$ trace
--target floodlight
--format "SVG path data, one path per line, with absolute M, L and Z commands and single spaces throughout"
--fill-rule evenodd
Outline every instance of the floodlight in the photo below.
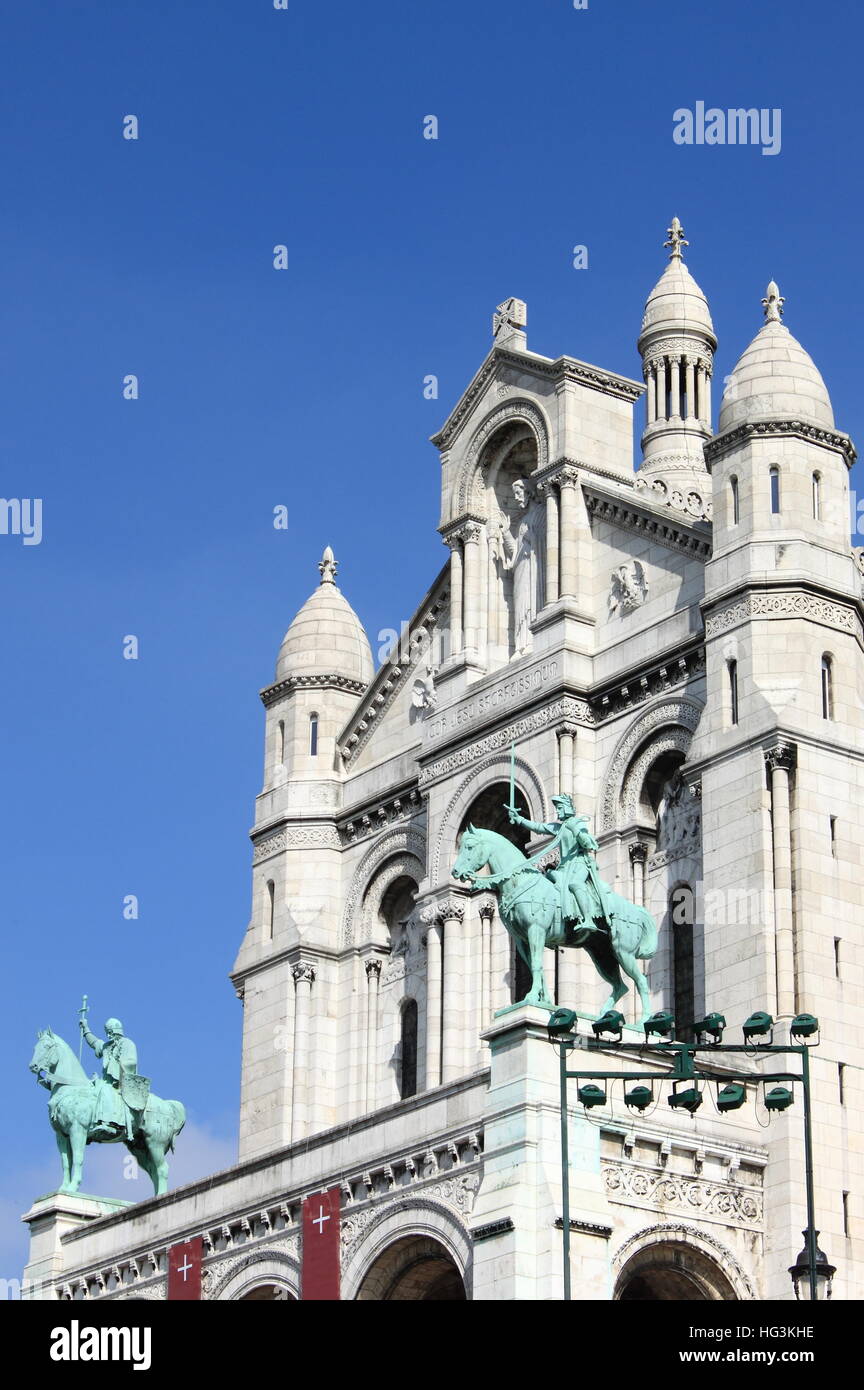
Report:
M 719 1044 L 722 1040 L 723 1033 L 726 1026 L 726 1019 L 722 1014 L 714 1012 L 709 1014 L 700 1021 L 694 1024 L 694 1031 L 697 1036 L 707 1034 L 712 1037 L 714 1043 Z
M 749 1042 L 752 1038 L 771 1034 L 774 1026 L 774 1021 L 771 1015 L 763 1011 L 757 1011 L 750 1015 L 743 1025 L 744 1040 Z
M 608 1010 L 591 1025 L 596 1038 L 603 1034 L 612 1034 L 620 1041 L 625 1023 L 624 1016 L 616 1010 Z
M 654 1014 L 643 1023 L 647 1040 L 653 1033 L 663 1037 L 672 1037 L 675 1026 L 675 1019 L 672 1013 L 660 1011 Z
M 746 1090 L 744 1085 L 736 1082 L 728 1084 L 718 1091 L 717 1108 L 721 1113 L 739 1109 L 746 1102 Z
M 589 1109 L 593 1107 L 606 1104 L 607 1099 L 606 1092 L 598 1086 L 589 1084 L 578 1088 L 577 1095 L 579 1100 L 585 1107 Z
M 796 1016 L 792 1021 L 790 1028 L 790 1034 L 793 1038 L 797 1037 L 802 1038 L 809 1037 L 819 1032 L 819 1021 L 814 1015 L 803 1013 Z
M 653 1100 L 653 1093 L 650 1087 L 639 1085 L 624 1093 L 624 1101 L 627 1106 L 642 1112 L 650 1105 Z
M 673 1089 L 673 1093 L 667 1098 L 670 1107 L 684 1109 L 693 1114 L 702 1105 L 702 1095 L 697 1086 L 693 1085 L 682 1089 Z
M 558 1008 L 551 1014 L 547 1024 L 547 1031 L 551 1037 L 559 1037 L 572 1031 L 577 1019 L 575 1011 L 565 1008 Z
M 784 1086 L 777 1086 L 765 1094 L 765 1105 L 768 1110 L 781 1112 L 789 1108 L 793 1103 L 794 1097 L 792 1091 Z

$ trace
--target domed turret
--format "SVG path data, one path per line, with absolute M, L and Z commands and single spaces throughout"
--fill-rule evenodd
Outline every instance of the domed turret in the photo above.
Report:
M 277 663 L 275 680 L 279 682 L 293 677 L 333 675 L 366 685 L 373 679 L 374 665 L 369 641 L 362 624 L 334 581 L 338 565 L 331 548 L 327 546 L 319 563 L 320 583 L 295 616 L 282 642 Z
M 720 411 L 719 426 L 720 434 L 743 423 L 761 420 L 797 420 L 834 430 L 834 416 L 829 394 L 819 371 L 810 357 L 781 321 L 784 301 L 776 284 L 771 281 L 762 302 L 765 313 L 765 323 L 742 355 L 729 378 Z
M 646 427 L 642 437 L 643 459 L 636 485 L 654 485 L 669 492 L 707 489 L 703 448 L 711 433 L 710 383 L 716 339 L 706 297 L 682 259 L 682 248 L 688 244 L 677 216 L 672 221 L 665 246 L 670 248 L 670 263 L 647 299 L 638 343 L 646 386 Z

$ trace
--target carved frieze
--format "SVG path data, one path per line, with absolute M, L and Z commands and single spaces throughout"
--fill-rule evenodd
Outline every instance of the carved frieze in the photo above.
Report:
M 610 1201 L 665 1210 L 671 1209 L 720 1221 L 731 1226 L 760 1227 L 763 1219 L 763 1203 L 761 1191 L 681 1176 L 630 1164 L 609 1164 L 604 1166 L 602 1175 L 606 1193 Z
M 844 632 L 857 633 L 860 626 L 857 616 L 851 607 L 805 591 L 784 590 L 750 593 L 725 606 L 712 611 L 706 618 L 705 625 L 706 637 L 712 637 L 727 631 L 750 618 L 803 618 Z

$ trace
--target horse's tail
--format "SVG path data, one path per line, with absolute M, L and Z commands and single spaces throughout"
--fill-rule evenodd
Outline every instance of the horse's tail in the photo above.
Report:
M 652 915 L 643 907 L 640 911 L 641 923 L 641 932 L 638 946 L 635 952 L 636 958 L 644 960 L 650 959 L 655 955 L 658 944 L 658 931 L 656 923 Z
M 174 1152 L 174 1141 L 184 1127 L 186 1120 L 186 1115 L 185 1108 L 181 1102 L 174 1100 L 168 1100 L 165 1103 L 169 1110 L 171 1116 L 172 1126 L 172 1133 L 167 1148 L 168 1151 Z

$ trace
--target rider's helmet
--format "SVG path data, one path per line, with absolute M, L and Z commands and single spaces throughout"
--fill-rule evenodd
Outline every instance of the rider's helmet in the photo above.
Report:
M 109 1018 L 105 1024 L 106 1033 L 112 1036 L 123 1036 L 124 1031 L 122 1023 L 117 1018 Z
M 569 794 L 563 793 L 551 798 L 552 803 L 561 814 L 567 816 L 575 814 L 575 808 Z

